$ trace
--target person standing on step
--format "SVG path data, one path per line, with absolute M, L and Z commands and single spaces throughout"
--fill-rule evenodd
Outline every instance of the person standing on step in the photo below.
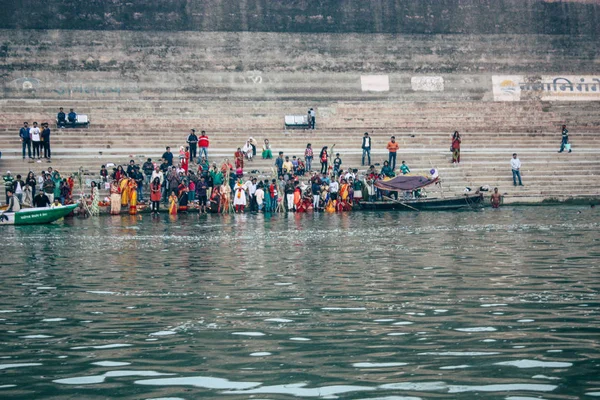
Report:
M 460 148 L 462 140 L 460 135 L 458 131 L 455 131 L 453 135 L 451 145 L 452 157 L 453 164 L 456 164 L 460 163 Z
M 314 156 L 313 151 L 313 150 L 310 143 L 308 143 L 304 153 L 306 168 L 307 171 L 312 171 L 312 161 Z
M 37 158 L 40 159 L 41 157 L 41 132 L 38 126 L 38 122 L 33 122 L 33 126 L 30 129 L 30 134 L 33 150 L 33 159 L 35 159 L 37 154 Z
M 328 172 L 328 157 L 329 159 L 328 150 L 328 146 L 324 146 L 321 151 L 319 155 L 320 160 L 321 164 L 321 174 L 327 174 Z
M 517 186 L 517 179 L 518 177 L 519 186 L 523 186 L 520 173 L 521 163 L 517 156 L 517 153 L 514 153 L 510 163 L 511 163 L 511 166 L 513 178 L 513 182 L 514 186 Z
M 51 159 L 51 152 L 50 141 L 51 131 L 47 122 L 43 122 L 43 129 L 41 135 L 42 143 L 44 151 L 44 158 L 48 160 L 49 162 Z
M 189 146 L 190 158 L 190 162 L 193 162 L 196 158 L 197 154 L 197 150 L 198 138 L 195 133 L 195 129 L 191 129 L 188 138 L 187 137 L 187 142 Z
M 308 116 L 309 128 L 314 130 L 316 125 L 316 113 L 314 109 L 312 108 L 311 107 L 308 111 Z
M 394 171 L 396 166 L 396 160 L 397 152 L 399 148 L 399 144 L 395 141 L 395 136 L 391 136 L 391 140 L 388 143 L 386 147 L 388 150 L 389 154 L 388 163 L 393 172 Z
M 19 133 L 20 139 L 22 143 L 22 155 L 24 160 L 26 157 L 26 150 L 27 148 L 27 153 L 29 158 L 32 159 L 31 146 L 31 142 L 30 129 L 28 125 L 28 122 L 24 122 L 24 124 L 22 128 L 21 126 Z
M 171 151 L 169 146 L 167 146 L 166 149 L 167 150 L 163 153 L 162 158 L 167 164 L 167 166 L 172 166 L 173 164 L 173 155 Z
M 561 153 L 567 148 L 569 153 L 572 151 L 569 142 L 568 131 L 566 127 L 566 125 L 562 125 L 562 139 L 560 149 L 558 152 Z
M 146 179 L 145 180 L 147 186 L 149 186 L 151 182 L 151 177 L 153 173 L 155 168 L 153 163 L 152 162 L 151 158 L 148 158 L 146 162 L 142 165 L 142 169 Z
M 204 130 L 202 130 L 198 142 L 199 149 L 200 147 L 198 158 L 199 156 L 199 160 L 203 157 L 205 158 L 208 163 L 208 159 L 209 160 L 207 151 L 209 146 L 209 139 Z
M 370 155 L 371 147 L 371 139 L 368 132 L 365 132 L 363 137 L 362 140 L 362 161 L 361 165 L 363 166 L 372 164 L 371 163 L 371 159 Z M 365 164 L 365 156 L 367 156 L 368 160 L 368 164 Z

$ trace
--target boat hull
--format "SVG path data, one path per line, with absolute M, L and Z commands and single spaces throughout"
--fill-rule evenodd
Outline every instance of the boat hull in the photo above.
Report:
M 47 224 L 51 223 L 70 214 L 77 206 L 75 203 L 74 205 L 70 205 L 53 208 L 30 208 L 21 210 L 17 212 L 2 213 L 0 216 L 0 225 L 24 225 Z
M 401 201 L 404 205 L 399 202 L 391 201 L 361 202 L 359 204 L 362 209 L 371 210 L 389 210 L 410 211 L 414 211 L 414 209 L 421 211 L 439 211 L 452 210 L 467 209 L 475 207 L 481 207 L 483 203 L 483 194 L 475 194 L 443 199 L 421 199 L 417 200 Z

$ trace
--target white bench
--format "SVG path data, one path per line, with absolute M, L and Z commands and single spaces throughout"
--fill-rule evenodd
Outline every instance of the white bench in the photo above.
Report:
M 309 122 L 308 117 L 307 115 L 286 115 L 284 118 L 284 124 L 285 128 L 301 128 L 308 129 L 310 126 Z

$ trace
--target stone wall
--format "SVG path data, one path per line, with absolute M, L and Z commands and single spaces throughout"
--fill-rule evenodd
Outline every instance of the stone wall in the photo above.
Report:
M 19 29 L 67 29 L 165 31 L 222 31 L 303 32 L 435 34 L 559 34 L 579 35 L 584 34 L 599 36 L 600 5 L 597 0 L 404 0 L 238 0 L 138 0 L 122 1 L 56 0 L 50 1 L 24 0 L 4 3 L 0 19 L 0 28 Z
M 493 80 L 500 75 L 499 85 L 544 76 L 551 79 L 567 76 L 598 78 L 599 44 L 592 36 L 546 35 L 426 35 L 230 32 L 149 32 L 74 30 L 0 30 L 0 90 L 5 98 L 107 99 L 163 99 L 324 100 L 386 100 L 417 101 L 494 100 Z M 518 74 L 521 78 L 503 79 Z

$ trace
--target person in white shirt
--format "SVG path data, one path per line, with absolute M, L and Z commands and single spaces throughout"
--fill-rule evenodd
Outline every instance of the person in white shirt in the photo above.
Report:
M 33 158 L 35 159 L 37 153 L 37 158 L 40 159 L 41 157 L 41 133 L 39 128 L 37 122 L 33 122 L 33 126 L 30 130 L 30 136 L 33 146 Z
M 513 178 L 513 182 L 514 186 L 517 186 L 517 176 L 518 178 L 519 186 L 523 186 L 520 173 L 521 163 L 519 159 L 518 158 L 516 153 L 514 153 L 510 163 L 511 165 Z
M 257 207 L 259 212 L 263 210 L 265 193 L 263 189 L 263 184 L 264 183 L 260 182 L 257 187 L 255 194 L 255 196 Z
M 157 165 L 152 173 L 150 182 L 154 182 L 154 179 L 158 177 L 160 182 L 161 187 L 162 186 L 164 181 L 164 175 L 162 171 L 161 172 L 159 168 Z
M 337 181 L 336 180 L 332 180 L 329 186 L 329 191 L 331 200 L 337 200 L 337 197 L 339 189 L 339 185 Z

